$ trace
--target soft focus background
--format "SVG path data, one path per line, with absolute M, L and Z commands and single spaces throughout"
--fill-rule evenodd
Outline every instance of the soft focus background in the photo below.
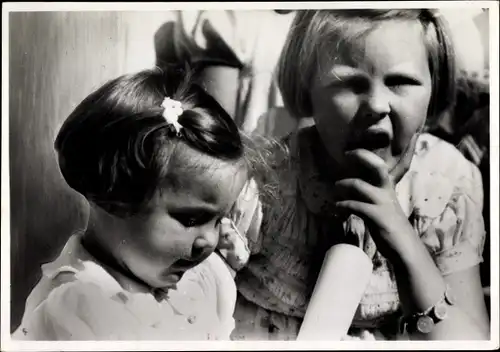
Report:
M 72 232 L 85 226 L 87 215 L 87 205 L 84 200 L 65 185 L 57 167 L 53 146 L 55 136 L 63 121 L 75 106 L 92 90 L 109 79 L 121 74 L 153 66 L 155 62 L 155 33 L 165 23 L 173 18 L 170 12 L 40 12 L 20 13 L 10 13 L 9 22 L 9 87 L 11 235 L 11 332 L 20 324 L 27 295 L 40 277 L 40 265 L 53 259 Z M 488 65 L 488 14 L 479 10 L 474 12 L 452 11 L 450 16 L 457 40 L 463 67 L 481 76 Z

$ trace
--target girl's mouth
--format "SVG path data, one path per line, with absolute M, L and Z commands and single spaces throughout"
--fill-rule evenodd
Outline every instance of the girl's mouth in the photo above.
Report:
M 198 265 L 202 261 L 192 261 L 184 259 L 179 259 L 165 272 L 164 277 L 170 284 L 172 287 L 176 287 L 177 282 L 180 281 L 184 274 L 189 270 Z
M 192 268 L 198 264 L 198 262 L 190 261 L 183 259 L 179 259 L 172 265 L 171 270 L 172 273 L 183 273 L 188 270 Z
M 387 148 L 391 142 L 390 134 L 386 131 L 381 129 L 366 130 L 360 133 L 356 133 L 349 141 L 346 146 L 345 151 L 348 151 L 358 149 L 364 149 L 372 151 L 375 151 Z
M 207 258 L 203 257 L 198 260 L 194 261 L 189 260 L 185 259 L 180 259 L 175 262 L 174 263 L 170 268 L 169 271 L 171 274 L 175 274 L 181 276 L 187 271 L 191 269 L 199 264 L 204 260 Z

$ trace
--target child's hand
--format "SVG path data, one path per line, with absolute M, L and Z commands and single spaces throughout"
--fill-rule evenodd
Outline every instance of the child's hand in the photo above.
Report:
M 247 239 L 239 233 L 233 221 L 226 217 L 221 220 L 219 242 L 217 248 L 228 264 L 236 271 L 242 268 L 248 261 L 250 253 L 248 246 Z
M 355 170 L 352 178 L 348 178 L 338 181 L 335 185 L 339 201 L 335 204 L 339 213 L 350 214 L 355 214 L 363 219 L 379 249 L 384 256 L 390 260 L 400 258 L 406 249 L 411 247 L 411 243 L 415 238 L 416 234 L 400 205 L 396 195 L 393 178 L 384 160 L 372 152 L 363 149 L 360 149 L 347 153 L 348 165 L 352 165 Z

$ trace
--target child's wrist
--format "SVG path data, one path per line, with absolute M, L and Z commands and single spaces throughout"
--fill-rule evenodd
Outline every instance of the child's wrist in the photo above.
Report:
M 412 245 L 408 245 L 409 250 L 402 253 L 398 254 L 397 259 L 391 262 L 396 276 L 404 311 L 407 313 L 413 313 L 417 311 L 424 311 L 435 302 L 437 298 L 443 291 L 445 286 L 445 282 L 423 243 L 419 240 Z
M 397 240 L 392 243 L 390 252 L 387 258 L 395 268 L 410 269 L 414 266 L 419 264 L 422 259 L 420 250 L 415 250 L 423 245 L 423 244 L 414 229 L 409 224 L 408 228 L 399 233 L 395 238 Z

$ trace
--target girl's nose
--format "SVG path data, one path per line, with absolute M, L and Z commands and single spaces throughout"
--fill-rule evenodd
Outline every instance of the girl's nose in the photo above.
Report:
M 376 120 L 381 119 L 388 115 L 391 111 L 389 93 L 385 87 L 373 86 L 371 90 L 367 95 L 366 104 L 366 114 Z
M 219 237 L 219 233 L 218 229 L 213 229 L 205 230 L 201 235 L 197 237 L 193 243 L 191 253 L 191 260 L 196 261 L 206 258 L 209 255 L 214 251 L 218 243 Z

